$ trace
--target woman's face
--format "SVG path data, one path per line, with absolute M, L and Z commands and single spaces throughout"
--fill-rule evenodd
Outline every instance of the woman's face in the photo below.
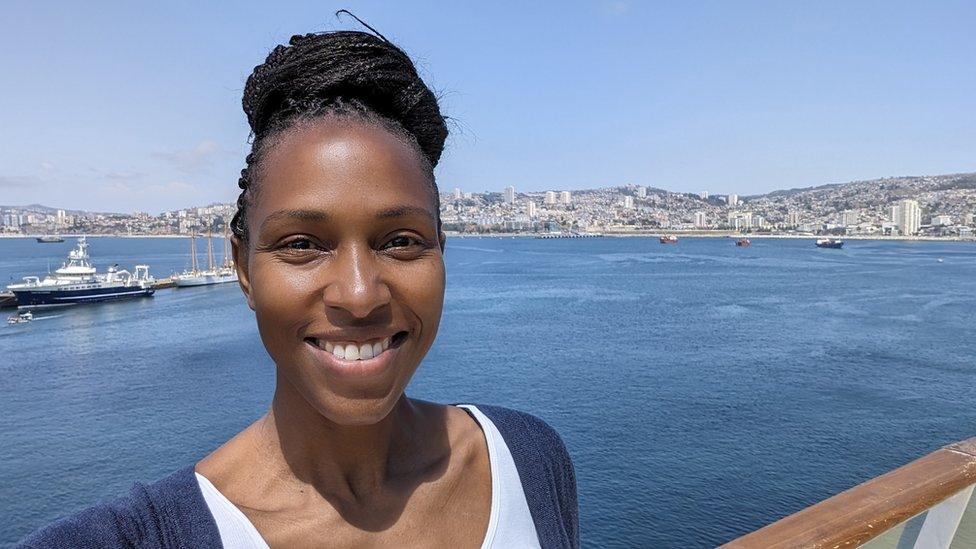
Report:
M 255 314 L 263 342 L 277 366 L 279 383 L 288 383 L 323 416 L 340 425 L 374 424 L 388 415 L 435 339 L 441 314 L 445 287 L 442 234 L 438 230 L 434 196 L 416 149 L 385 129 L 354 120 L 326 119 L 289 130 L 264 154 L 258 192 L 248 212 L 249 243 L 233 242 L 242 287 Z

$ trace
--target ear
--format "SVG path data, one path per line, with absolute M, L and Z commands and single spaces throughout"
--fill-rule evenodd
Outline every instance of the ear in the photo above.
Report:
M 241 240 L 237 235 L 231 236 L 232 252 L 235 268 L 237 271 L 239 284 L 247 300 L 248 305 L 250 309 L 254 310 L 255 308 L 253 299 L 251 295 L 251 290 L 249 278 L 248 252 L 246 243 Z
M 438 237 L 440 246 L 442 253 L 444 252 L 446 244 L 446 235 L 443 231 L 439 231 L 439 235 Z

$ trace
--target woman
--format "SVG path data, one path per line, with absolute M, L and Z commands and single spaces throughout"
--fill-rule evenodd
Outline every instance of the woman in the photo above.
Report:
M 448 132 L 435 97 L 404 52 L 379 35 L 345 31 L 292 37 L 288 46 L 278 46 L 248 79 L 242 101 L 254 138 L 239 184 L 242 189 L 232 227 L 234 256 L 241 287 L 255 315 L 263 343 L 276 365 L 276 390 L 268 413 L 201 461 L 151 485 L 136 485 L 128 497 L 82 511 L 33 534 L 22 543 L 29 547 L 298 547 L 302 546 L 561 547 L 578 546 L 576 489 L 571 462 L 559 437 L 544 422 L 526 414 L 490 406 L 446 406 L 407 398 L 403 391 L 434 340 L 441 315 L 445 286 L 444 245 L 434 173 Z

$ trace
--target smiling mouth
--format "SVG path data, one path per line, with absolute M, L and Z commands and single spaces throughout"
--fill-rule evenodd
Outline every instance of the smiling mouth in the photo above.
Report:
M 355 361 L 368 360 L 378 356 L 390 348 L 397 348 L 403 343 L 408 335 L 408 331 L 400 331 L 392 336 L 370 340 L 361 343 L 352 341 L 342 341 L 334 342 L 307 336 L 304 341 L 331 354 L 336 358 L 347 361 Z

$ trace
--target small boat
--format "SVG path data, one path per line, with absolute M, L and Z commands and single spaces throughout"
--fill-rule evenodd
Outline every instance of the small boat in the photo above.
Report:
M 749 239 L 745 238 L 741 238 L 736 241 L 735 244 L 738 247 L 746 247 L 750 246 L 751 243 Z
M 58 235 L 50 235 L 44 236 L 36 237 L 36 241 L 40 243 L 57 243 L 64 242 L 64 238 Z
M 844 243 L 841 239 L 826 238 L 824 239 L 818 239 L 815 243 L 817 247 L 824 248 L 838 249 L 842 248 Z
M 660 244 L 677 244 L 678 240 L 677 236 L 669 234 L 670 235 L 662 235 L 659 239 Z
M 18 315 L 12 316 L 8 318 L 8 324 L 12 325 L 15 324 L 27 323 L 33 320 L 33 314 L 28 310 L 26 311 L 21 311 Z

